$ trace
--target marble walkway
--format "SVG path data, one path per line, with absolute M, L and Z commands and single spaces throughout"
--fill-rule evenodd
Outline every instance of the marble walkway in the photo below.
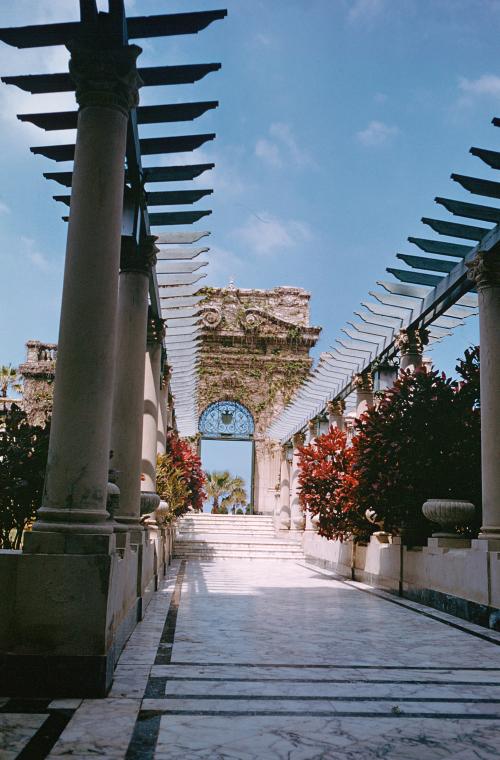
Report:
M 369 760 L 383 757 L 392 760 L 488 760 L 500 757 L 500 635 L 415 604 L 342 580 L 306 564 L 268 560 L 176 561 L 122 654 L 111 693 L 103 700 L 0 700 L 0 760 L 22 760 L 104 758 L 108 760 L 320 760 Z

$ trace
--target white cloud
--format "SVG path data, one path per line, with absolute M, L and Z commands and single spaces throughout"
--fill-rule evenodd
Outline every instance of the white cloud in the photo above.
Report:
M 391 126 L 384 123 L 384 122 L 372 120 L 365 129 L 357 132 L 356 137 L 359 142 L 366 147 L 377 147 L 385 145 L 392 139 L 399 134 L 399 128 L 396 126 Z
M 464 77 L 460 78 L 459 83 L 459 89 L 462 94 L 458 101 L 458 106 L 470 106 L 479 98 L 484 97 L 488 97 L 496 99 L 500 99 L 500 77 L 492 74 L 485 74 L 476 79 L 468 79 Z
M 385 4 L 385 0 L 353 0 L 349 3 L 348 20 L 351 22 L 370 20 L 379 14 L 384 8 Z
M 0 214 L 10 214 L 11 212 L 11 210 L 9 206 L 4 202 L 0 200 Z
M 255 155 L 269 165 L 273 167 L 281 167 L 288 164 L 301 168 L 315 166 L 314 162 L 309 153 L 298 144 L 290 124 L 282 122 L 276 122 L 271 124 L 269 131 L 269 135 L 274 139 L 260 138 L 257 142 L 255 148 Z
M 208 254 L 209 264 L 207 271 L 207 278 L 211 285 L 218 287 L 223 287 L 227 285 L 232 278 L 237 283 L 241 272 L 242 272 L 244 262 L 231 251 L 225 248 L 218 246 L 210 246 L 210 250 Z
M 279 146 L 265 138 L 262 138 L 257 141 L 255 148 L 255 155 L 269 165 L 275 167 L 281 167 L 283 163 Z
M 313 236 L 307 223 L 297 220 L 280 220 L 265 212 L 260 212 L 249 217 L 244 225 L 234 231 L 233 235 L 239 242 L 248 247 L 258 255 L 271 255 L 280 250 L 293 248 L 301 243 L 309 241 Z
M 374 101 L 378 104 L 384 104 L 386 103 L 388 99 L 388 95 L 384 93 L 380 92 L 376 92 L 374 96 Z
M 27 259 L 38 269 L 45 272 L 50 269 L 50 263 L 43 253 L 42 253 L 36 248 L 36 244 L 34 239 L 27 237 L 21 236 L 21 242 L 24 248 L 24 253 Z

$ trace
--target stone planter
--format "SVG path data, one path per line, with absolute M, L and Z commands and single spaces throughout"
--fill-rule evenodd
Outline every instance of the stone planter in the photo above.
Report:
M 431 534 L 435 537 L 457 537 L 456 528 L 467 525 L 474 518 L 475 512 L 475 507 L 471 502 L 451 499 L 429 499 L 422 505 L 422 511 L 425 517 L 430 521 L 439 525 L 444 530 Z
M 313 515 L 311 518 L 311 523 L 313 531 L 317 533 L 319 529 L 320 518 L 319 515 Z

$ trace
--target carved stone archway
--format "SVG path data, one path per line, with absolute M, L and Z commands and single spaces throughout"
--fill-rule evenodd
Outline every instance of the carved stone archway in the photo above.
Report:
M 255 423 L 253 503 L 255 512 L 271 514 L 274 510 L 275 488 L 279 480 L 279 446 L 265 437 L 265 432 L 272 421 L 290 400 L 308 373 L 312 363 L 309 352 L 317 341 L 321 328 L 309 326 L 309 308 L 310 294 L 302 289 L 293 287 L 279 287 L 269 290 L 241 289 L 231 285 L 226 288 L 206 288 L 201 291 L 205 298 L 201 305 L 202 338 L 200 356 L 198 407 L 200 413 L 215 402 L 236 401 L 248 409 Z

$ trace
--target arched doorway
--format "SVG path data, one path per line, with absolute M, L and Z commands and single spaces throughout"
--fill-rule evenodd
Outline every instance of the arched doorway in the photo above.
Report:
M 240 475 L 245 481 L 246 490 L 249 507 L 247 511 L 253 512 L 254 469 L 254 440 L 255 424 L 251 412 L 241 403 L 233 400 L 215 401 L 208 405 L 199 417 L 200 453 L 205 470 L 228 470 L 233 475 Z

